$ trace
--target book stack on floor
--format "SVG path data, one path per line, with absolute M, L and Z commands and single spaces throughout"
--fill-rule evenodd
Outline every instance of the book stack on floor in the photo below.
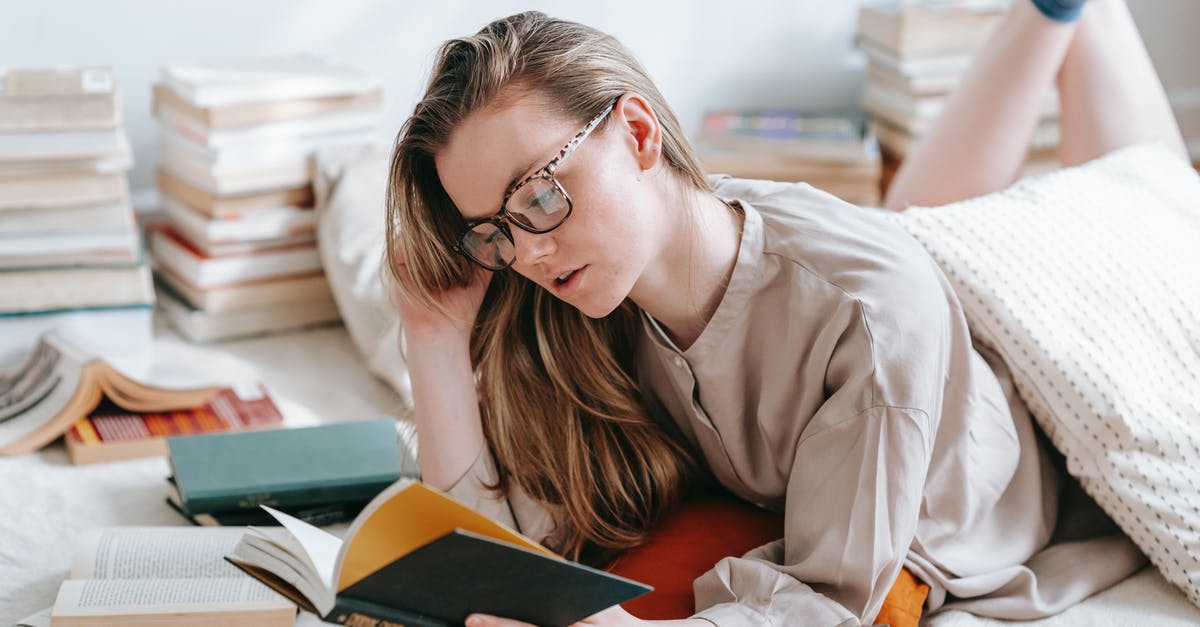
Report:
M 340 319 L 322 270 L 316 244 L 310 157 L 317 149 L 334 144 L 366 144 L 380 141 L 382 91 L 376 81 L 358 71 L 307 57 L 290 57 L 226 65 L 178 64 L 164 67 L 161 82 L 154 86 L 154 112 L 162 127 L 157 181 L 167 221 L 151 228 L 151 247 L 160 287 L 161 311 L 182 334 L 198 342 L 296 329 Z
M 54 329 L 69 329 L 106 354 L 135 352 L 150 346 L 154 295 L 130 202 L 127 172 L 133 164 L 129 142 L 123 124 L 121 98 L 112 69 L 105 67 L 0 70 L 0 295 L 0 367 L 8 366 L 27 352 L 42 333 Z
M 706 113 L 696 145 L 705 170 L 711 173 L 723 173 L 738 177 L 792 182 L 803 181 L 858 205 L 879 205 L 881 162 L 878 146 L 861 111 L 854 110 L 823 112 L 811 112 L 780 110 L 726 110 Z
M 167 504 L 196 525 L 274 525 L 274 519 L 258 506 L 274 506 L 312 524 L 323 525 L 351 520 L 371 499 L 402 476 L 418 476 L 415 457 L 399 443 L 396 419 L 383 418 L 299 428 L 259 430 L 171 437 L 167 439 L 172 476 L 168 478 Z
M 924 0 L 917 2 L 868 5 L 859 9 L 857 42 L 868 58 L 867 76 L 860 104 L 870 114 L 879 143 L 887 156 L 901 160 L 909 153 L 917 140 L 927 133 L 977 52 L 1001 20 L 1008 2 L 995 0 Z M 1059 141 L 1058 107 L 1057 96 L 1052 91 L 1045 102 L 1037 127 L 1033 134 L 1025 174 L 1054 168 L 1058 165 L 1056 151 Z

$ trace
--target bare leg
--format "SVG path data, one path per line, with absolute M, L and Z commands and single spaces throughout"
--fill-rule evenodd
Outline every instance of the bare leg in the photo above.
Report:
M 890 209 L 899 211 L 911 205 L 938 205 L 980 195 L 1003 188 L 1015 179 L 1025 159 L 1044 99 L 1051 83 L 1058 74 L 1076 29 L 1077 23 L 1060 23 L 1045 18 L 1026 0 L 1016 0 L 992 36 L 979 52 L 929 133 L 919 140 L 900 167 L 883 203 Z
M 1167 98 L 1125 3 L 1120 0 L 1092 0 L 1082 14 L 1058 76 L 1061 112 L 1061 157 L 1064 165 L 1073 165 L 1085 162 L 1119 148 L 1136 143 L 1158 140 L 1186 157 L 1186 148 Z

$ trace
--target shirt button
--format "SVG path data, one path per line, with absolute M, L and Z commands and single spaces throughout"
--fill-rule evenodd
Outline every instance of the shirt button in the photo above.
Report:
M 681 368 L 685 367 L 685 362 L 683 358 L 678 355 L 674 357 L 674 363 L 677 367 Z

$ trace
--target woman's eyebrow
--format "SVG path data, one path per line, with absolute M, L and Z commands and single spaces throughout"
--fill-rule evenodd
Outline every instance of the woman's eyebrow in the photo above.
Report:
M 523 167 L 515 170 L 508 184 L 505 188 L 505 193 L 512 189 L 514 185 L 530 171 L 538 162 L 536 157 Z

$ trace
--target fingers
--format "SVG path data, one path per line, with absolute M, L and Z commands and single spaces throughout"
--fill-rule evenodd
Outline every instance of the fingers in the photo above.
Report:
M 465 623 L 466 627 L 536 627 L 528 623 L 484 614 L 472 614 L 467 617 Z

